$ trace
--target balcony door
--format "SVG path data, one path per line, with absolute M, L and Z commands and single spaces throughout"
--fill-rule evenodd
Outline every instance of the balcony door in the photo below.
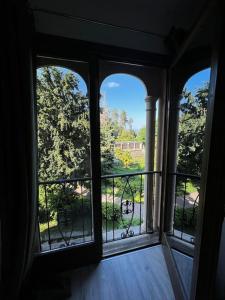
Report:
M 100 64 L 99 78 L 100 97 L 99 106 L 100 104 L 101 162 L 102 220 L 103 255 L 107 256 L 116 253 L 151 245 L 159 241 L 158 234 L 158 214 L 160 203 L 159 189 L 160 181 L 160 166 L 155 162 L 160 159 L 156 149 L 161 140 L 157 137 L 159 125 L 158 108 L 158 99 L 160 87 L 160 82 L 154 79 L 161 74 L 161 70 L 155 69 L 149 67 L 105 60 L 101 59 Z
M 183 77 L 176 74 L 180 71 L 178 65 L 171 70 L 168 85 L 169 116 L 167 131 L 168 136 L 167 163 L 167 170 L 164 170 L 166 175 L 165 194 L 164 198 L 165 202 L 164 228 L 163 239 L 165 254 L 175 291 L 180 299 L 190 299 L 193 281 L 194 257 L 199 240 L 198 229 L 199 217 L 201 213 L 201 204 L 199 195 L 202 191 L 201 177 L 203 172 L 202 163 L 206 148 L 204 147 L 206 122 L 207 115 L 210 80 L 210 68 L 200 69 L 194 75 L 187 72 Z
M 98 76 L 96 68 L 87 62 L 70 61 L 53 58 L 38 57 L 38 63 L 36 89 L 37 121 L 39 197 L 38 201 L 39 229 L 39 241 L 41 257 L 41 262 L 59 269 L 65 269 L 88 263 L 97 261 L 101 259 L 101 245 L 100 176 L 98 108 L 97 85 L 89 79 Z

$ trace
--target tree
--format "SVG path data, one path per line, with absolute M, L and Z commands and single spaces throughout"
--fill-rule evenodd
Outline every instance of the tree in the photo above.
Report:
M 132 129 L 132 131 L 125 129 L 121 129 L 121 130 L 117 138 L 117 141 L 131 141 L 135 140 L 135 133 Z
M 111 109 L 111 119 L 113 130 L 113 134 L 115 138 L 117 138 L 121 129 L 119 123 L 119 113 L 117 109 L 113 109 L 112 111 Z
M 126 129 L 126 124 L 128 120 L 127 117 L 126 111 L 121 111 L 120 118 L 120 127 L 124 129 L 125 127 Z
M 115 142 L 114 129 L 113 124 L 111 120 L 109 111 L 106 105 L 105 107 L 101 107 L 100 113 L 101 131 L 101 164 L 102 174 L 108 174 L 110 173 L 113 166 L 114 160 L 114 140 Z
M 178 138 L 178 164 L 177 168 L 178 172 L 194 174 L 199 175 L 201 174 L 201 166 L 203 150 L 203 142 L 204 138 L 207 109 L 207 107 L 209 86 L 208 84 L 198 89 L 194 96 L 186 90 L 183 91 L 183 95 L 184 99 L 181 103 L 181 108 Z
M 89 175 L 90 165 L 89 110 L 88 98 L 81 93 L 79 89 L 79 82 L 74 73 L 58 67 L 42 67 L 37 77 L 37 103 L 38 125 L 38 139 L 39 161 L 39 180 L 46 180 L 64 178 L 77 177 Z
M 38 125 L 38 142 L 39 164 L 39 178 L 41 181 L 68 178 L 81 177 L 90 175 L 90 137 L 89 114 L 89 101 L 87 97 L 83 95 L 79 89 L 79 80 L 75 73 L 59 67 L 52 67 L 44 67 L 38 72 L 37 81 L 37 103 Z M 107 117 L 101 131 L 101 140 L 102 162 L 103 169 L 110 171 L 113 160 L 113 142 L 114 140 L 111 126 L 107 111 L 101 114 L 101 118 Z
M 128 123 L 129 130 L 132 131 L 133 130 L 132 126 L 133 122 L 133 119 L 131 118 L 129 118 Z
M 145 142 L 146 136 L 146 127 L 141 127 L 143 128 L 140 128 L 137 134 L 136 140 L 140 142 Z

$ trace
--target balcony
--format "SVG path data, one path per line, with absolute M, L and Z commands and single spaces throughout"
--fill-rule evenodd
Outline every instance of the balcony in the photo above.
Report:
M 91 178 L 79 178 L 75 179 L 39 182 L 39 215 L 40 243 L 42 252 L 78 245 L 93 241 L 92 206 Z M 156 182 L 160 180 L 161 172 L 138 172 L 134 173 L 113 175 L 106 175 L 101 177 L 102 187 L 102 231 L 103 247 L 108 254 L 111 253 L 113 247 L 116 247 L 117 251 L 126 249 L 126 243 L 131 249 L 133 239 L 135 246 L 142 246 L 149 243 L 149 234 L 154 241 L 153 230 L 150 231 L 147 224 L 146 205 L 147 200 L 144 194 L 144 188 L 145 182 L 152 182 L 152 204 L 156 198 Z
M 157 242 L 158 238 L 158 232 L 148 227 L 148 220 L 146 212 L 148 199 L 146 198 L 144 186 L 148 179 L 152 184 L 152 189 L 151 193 L 153 206 L 151 208 L 152 213 L 158 197 L 156 190 L 156 184 L 160 184 L 161 172 L 137 172 L 128 174 L 106 175 L 101 177 L 102 209 L 102 236 L 104 253 L 106 255 Z M 79 245 L 93 241 L 92 208 L 91 178 L 79 178 L 75 179 L 39 182 L 39 198 L 43 198 L 39 206 L 39 216 L 40 242 L 41 252 Z M 198 209 L 199 191 L 200 177 L 188 174 L 173 173 L 176 179 L 176 191 L 174 199 L 174 222 L 172 236 L 189 244 L 194 246 L 196 224 Z

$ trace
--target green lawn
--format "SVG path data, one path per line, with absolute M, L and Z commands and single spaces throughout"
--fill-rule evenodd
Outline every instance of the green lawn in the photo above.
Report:
M 131 166 L 127 168 L 120 166 L 115 166 L 112 171 L 112 174 L 120 174 L 133 173 L 141 171 L 144 171 L 144 169 L 140 168 L 140 165 L 136 163 L 137 164 L 132 164 Z
M 198 191 L 199 185 L 195 184 L 193 183 L 195 182 L 189 181 L 186 184 L 186 192 L 185 194 L 187 195 Z M 176 192 L 177 196 L 182 196 L 184 195 L 185 187 L 184 182 L 179 182 L 178 180 L 177 185 Z
M 127 168 L 121 165 L 115 165 L 113 168 L 111 173 L 114 174 L 121 174 L 132 173 L 144 171 L 144 164 L 142 162 L 138 162 L 137 160 L 128 167 Z

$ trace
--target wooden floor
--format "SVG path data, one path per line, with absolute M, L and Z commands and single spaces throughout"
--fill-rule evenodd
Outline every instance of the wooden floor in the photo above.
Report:
M 68 299 L 73 300 L 154 300 L 170 300 L 174 299 L 174 296 L 166 265 L 162 251 L 161 246 L 153 246 L 153 247 L 105 259 L 98 264 L 78 269 L 70 273 L 72 296 Z

